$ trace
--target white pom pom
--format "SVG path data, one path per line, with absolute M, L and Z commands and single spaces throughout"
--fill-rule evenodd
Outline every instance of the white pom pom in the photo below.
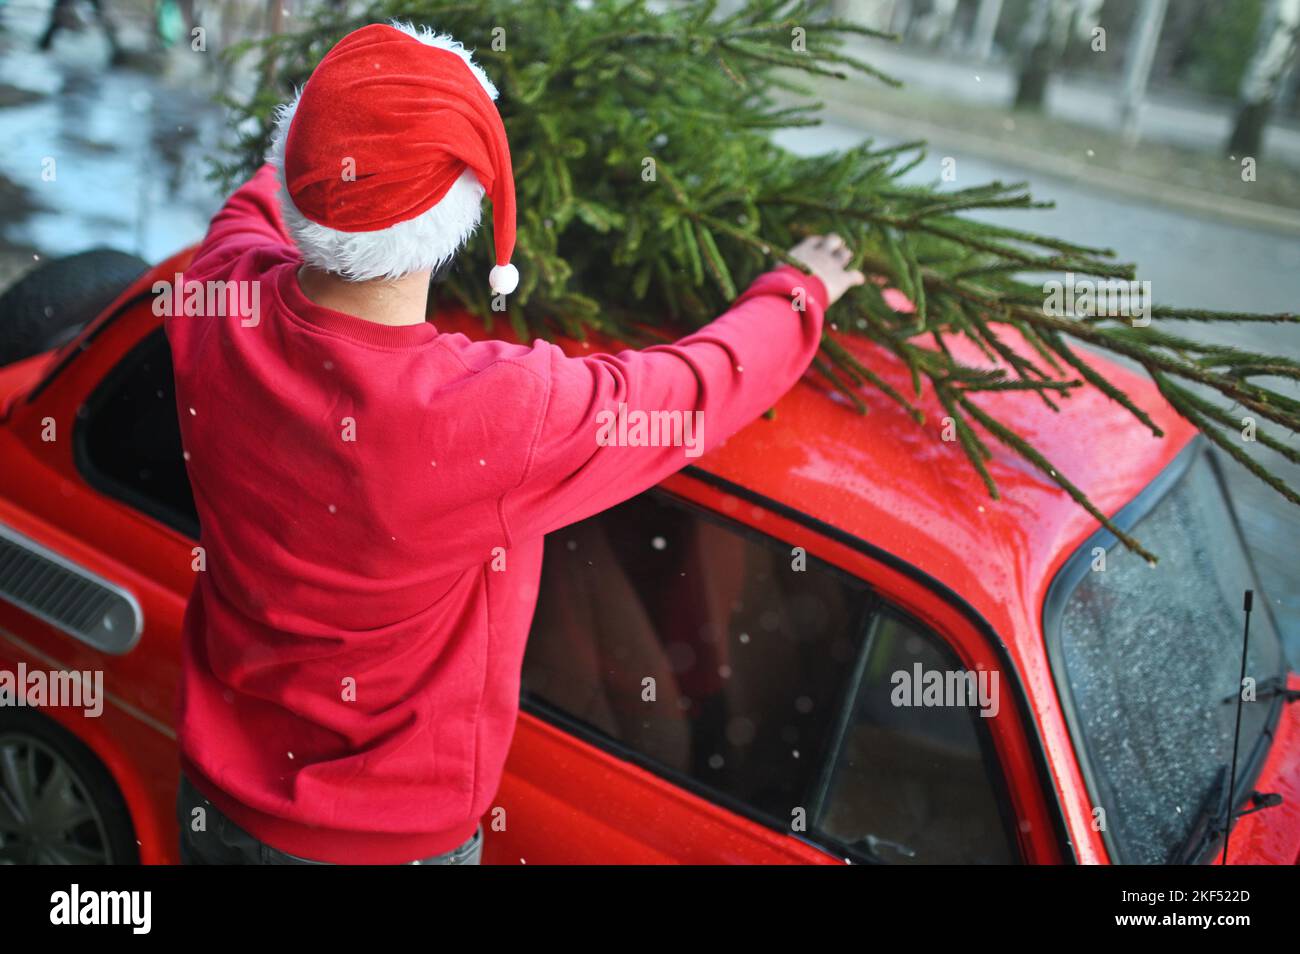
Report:
M 519 273 L 517 268 L 512 264 L 497 265 L 492 268 L 489 275 L 489 282 L 491 290 L 497 294 L 509 294 L 515 290 L 519 281 Z

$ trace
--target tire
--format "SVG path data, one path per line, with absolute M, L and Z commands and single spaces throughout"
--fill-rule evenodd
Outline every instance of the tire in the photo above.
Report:
M 135 834 L 126 805 L 113 779 L 95 755 L 79 739 L 35 708 L 0 707 L 0 764 L 9 768 L 0 778 L 0 864 L 137 864 L 139 857 Z M 34 813 L 20 808 L 34 797 L 38 797 L 40 810 Z
M 81 328 L 104 310 L 120 292 L 149 268 L 149 264 L 134 255 L 109 249 L 95 249 L 50 261 L 27 273 L 0 296 L 0 365 L 24 359 L 59 346 L 72 339 Z

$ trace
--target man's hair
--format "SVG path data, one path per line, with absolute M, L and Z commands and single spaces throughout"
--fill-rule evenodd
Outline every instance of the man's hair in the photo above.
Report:
M 471 236 L 479 224 L 485 190 L 473 172 L 467 168 L 438 203 L 416 217 L 381 230 L 369 232 L 342 232 L 311 221 L 298 210 L 288 191 L 284 167 L 285 146 L 302 91 L 298 89 L 292 101 L 277 108 L 271 148 L 267 158 L 278 170 L 280 181 L 280 202 L 285 225 L 307 264 L 352 281 L 399 278 L 415 271 L 436 270 L 449 261 Z M 497 90 L 480 66 L 472 60 L 470 52 L 449 36 L 393 20 L 392 26 L 425 44 L 453 52 L 462 57 L 492 99 L 497 99 Z M 341 176 L 345 157 L 339 156 Z

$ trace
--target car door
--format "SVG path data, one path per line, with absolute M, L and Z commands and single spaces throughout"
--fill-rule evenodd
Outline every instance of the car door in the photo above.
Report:
M 1019 819 L 1028 806 L 1011 795 L 988 721 L 968 705 L 918 707 L 894 705 L 898 673 L 966 671 L 957 654 L 935 629 L 861 577 L 808 552 L 831 544 L 806 535 L 800 548 L 721 512 L 742 513 L 753 523 L 778 523 L 768 512 L 680 475 L 661 488 L 552 535 L 547 539 L 541 593 L 523 670 L 523 713 L 493 820 L 500 836 L 487 842 L 492 860 L 504 862 L 623 862 L 748 863 L 787 862 L 987 863 L 1019 861 L 1026 853 Z

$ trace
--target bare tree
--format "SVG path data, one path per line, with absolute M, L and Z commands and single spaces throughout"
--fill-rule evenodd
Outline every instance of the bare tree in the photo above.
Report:
M 1262 18 L 1257 37 L 1256 51 L 1246 69 L 1240 90 L 1237 117 L 1226 149 L 1230 155 L 1257 156 L 1261 151 L 1264 134 L 1272 108 L 1284 84 L 1286 76 L 1296 57 L 1297 44 L 1300 39 L 1300 0 L 1270 0 Z
M 1142 0 L 1136 27 L 1132 30 L 1127 53 L 1124 86 L 1120 102 L 1120 110 L 1122 134 L 1127 142 L 1136 143 L 1139 134 L 1141 109 L 1161 32 L 1167 7 L 1167 0 Z
M 1040 110 L 1044 108 L 1048 82 L 1072 37 L 1087 40 L 1099 21 L 1102 0 L 1034 0 L 1020 38 L 1021 67 L 1014 105 L 1018 108 Z
M 1071 0 L 1034 0 L 1021 35 L 1021 67 L 1014 104 L 1016 108 L 1042 111 L 1045 105 L 1047 87 L 1052 72 L 1064 51 L 1068 38 L 1068 28 Z

